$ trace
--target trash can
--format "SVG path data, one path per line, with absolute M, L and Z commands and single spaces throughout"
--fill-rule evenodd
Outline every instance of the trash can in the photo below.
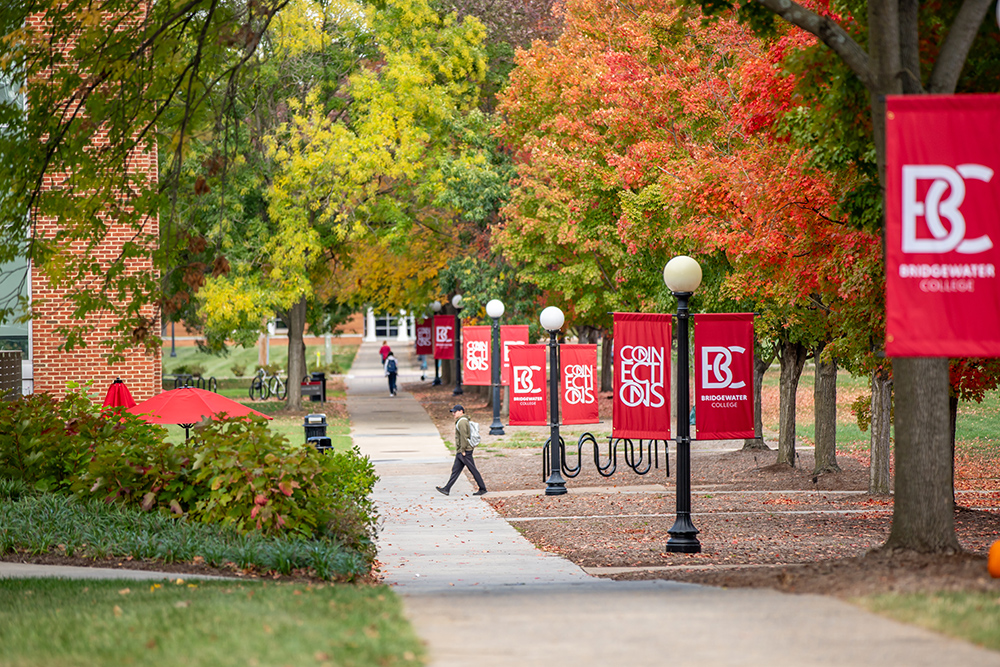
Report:
M 310 442 L 314 438 L 326 438 L 327 422 L 326 414 L 309 414 L 305 416 L 304 426 L 306 443 Z
M 319 382 L 319 393 L 310 395 L 310 402 L 326 402 L 326 387 L 325 372 L 312 372 L 310 375 L 310 382 L 313 383 Z
M 307 445 L 310 444 L 314 446 L 318 452 L 325 453 L 332 449 L 332 445 L 331 438 L 327 437 L 321 437 L 311 437 L 307 439 Z

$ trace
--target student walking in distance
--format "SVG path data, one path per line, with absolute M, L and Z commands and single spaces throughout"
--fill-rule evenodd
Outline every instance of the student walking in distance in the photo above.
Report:
M 391 351 L 390 351 L 385 361 L 385 373 L 388 379 L 389 392 L 391 396 L 395 396 L 397 392 L 397 388 L 396 383 L 397 379 L 398 367 L 396 359 Z
M 472 495 L 481 496 L 487 493 L 486 486 L 481 475 L 476 467 L 473 456 L 474 446 L 470 440 L 471 430 L 470 421 L 461 405 L 456 405 L 449 411 L 455 415 L 455 434 L 456 454 L 450 478 L 445 487 L 436 487 L 437 491 L 446 496 L 450 494 L 450 490 L 457 480 L 463 467 L 468 468 L 478 485 L 478 490 Z
M 388 345 L 387 341 L 383 341 L 383 343 L 379 351 L 381 357 L 382 365 L 385 366 L 387 357 L 391 353 L 391 349 Z

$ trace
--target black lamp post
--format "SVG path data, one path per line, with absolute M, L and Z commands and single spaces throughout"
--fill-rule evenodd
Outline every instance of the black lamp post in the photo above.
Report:
M 492 318 L 491 336 L 492 340 L 491 361 L 491 370 L 493 413 L 493 420 L 489 430 L 489 435 L 505 435 L 504 429 L 500 417 L 500 373 L 502 361 L 500 354 L 500 339 L 499 320 L 505 310 L 504 304 L 499 299 L 493 299 L 488 302 L 486 306 L 487 315 Z
M 452 299 L 452 305 L 456 309 L 455 326 L 455 359 L 456 363 L 455 374 L 456 380 L 453 395 L 461 395 L 464 393 L 462 387 L 462 370 L 463 358 L 461 346 L 461 322 L 460 318 L 462 307 L 462 298 L 461 294 L 455 294 Z
M 564 315 L 558 307 L 550 306 L 542 311 L 539 318 L 542 327 L 549 332 L 550 364 L 549 394 L 550 402 L 550 475 L 546 482 L 545 495 L 562 495 L 567 493 L 565 481 L 561 475 L 561 451 L 559 429 L 560 374 L 559 353 L 557 335 L 564 322 Z
M 678 357 L 676 387 L 677 410 L 676 427 L 677 472 L 676 493 L 676 517 L 674 525 L 669 529 L 670 538 L 666 546 L 667 552 L 680 553 L 700 553 L 701 545 L 697 537 L 698 531 L 691 520 L 691 493 L 689 401 L 689 382 L 688 301 L 700 284 L 702 276 L 701 268 L 695 259 L 685 256 L 679 256 L 670 260 L 664 268 L 664 281 L 677 301 L 677 321 Z
M 431 352 L 434 357 L 435 371 L 435 376 L 431 386 L 439 386 L 442 384 L 440 376 L 440 361 L 436 356 L 436 350 Z M 442 310 L 442 304 L 436 300 L 429 305 L 431 309 L 436 315 Z M 436 346 L 436 338 L 433 342 L 432 351 Z M 432 329 L 432 337 L 436 336 L 436 332 Z
M 175 346 L 175 322 L 171 320 L 171 346 L 170 357 L 177 357 Z

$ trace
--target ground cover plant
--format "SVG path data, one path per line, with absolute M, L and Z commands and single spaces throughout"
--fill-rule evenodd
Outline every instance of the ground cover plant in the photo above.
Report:
M 24 514 L 29 528 L 19 533 L 4 523 L 0 531 L 0 557 L 29 553 L 34 559 L 45 553 L 74 558 L 130 558 L 140 561 L 210 560 L 231 567 L 285 573 L 296 569 L 320 578 L 351 580 L 367 577 L 374 562 L 375 509 L 369 496 L 376 479 L 371 462 L 352 447 L 322 454 L 300 439 L 290 442 L 280 434 L 271 432 L 263 419 L 213 421 L 196 427 L 190 439 L 172 443 L 163 438 L 163 430 L 119 410 L 101 411 L 80 391 L 72 391 L 62 402 L 40 394 L 0 405 L 0 476 L 13 491 L 0 501 L 11 506 L 12 515 Z M 75 519 L 89 525 L 105 525 L 98 517 L 102 509 L 132 512 L 133 516 L 108 534 L 82 539 L 67 530 L 75 521 L 54 522 L 39 536 L 30 532 L 33 497 L 23 492 L 56 494 L 54 501 L 74 499 L 80 510 L 93 516 Z M 231 537 L 250 538 L 254 546 L 272 540 L 267 548 L 233 549 L 203 537 L 204 545 L 182 532 L 179 551 L 160 536 L 170 523 L 206 525 Z M 143 512 L 169 519 L 138 537 L 129 533 L 129 525 L 138 525 Z
M 181 578 L 159 582 L 77 581 L 46 579 L 0 580 L 0 653 L 3 664 L 22 667 L 144 664 L 149 667 L 184 665 L 210 667 L 256 665 L 314 665 L 321 666 L 422 665 L 423 647 L 402 615 L 400 600 L 385 587 L 231 581 L 185 580 Z

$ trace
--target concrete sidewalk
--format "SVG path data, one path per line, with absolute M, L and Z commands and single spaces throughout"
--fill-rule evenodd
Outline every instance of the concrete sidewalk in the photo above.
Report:
M 829 597 L 791 595 L 759 590 L 725 590 L 660 581 L 616 582 L 591 577 L 569 561 L 537 550 L 477 496 L 464 475 L 447 498 L 433 489 L 447 480 L 453 458 L 428 416 L 407 391 L 390 398 L 375 343 L 364 343 L 348 378 L 348 405 L 356 444 L 374 460 L 380 479 L 375 492 L 382 517 L 378 552 L 385 580 L 403 597 L 407 614 L 429 647 L 430 663 L 436 667 L 566 664 L 577 666 L 640 665 L 898 665 L 1000 665 L 1000 654 L 875 616 Z M 402 383 L 419 380 L 420 373 L 406 350 L 396 350 Z

